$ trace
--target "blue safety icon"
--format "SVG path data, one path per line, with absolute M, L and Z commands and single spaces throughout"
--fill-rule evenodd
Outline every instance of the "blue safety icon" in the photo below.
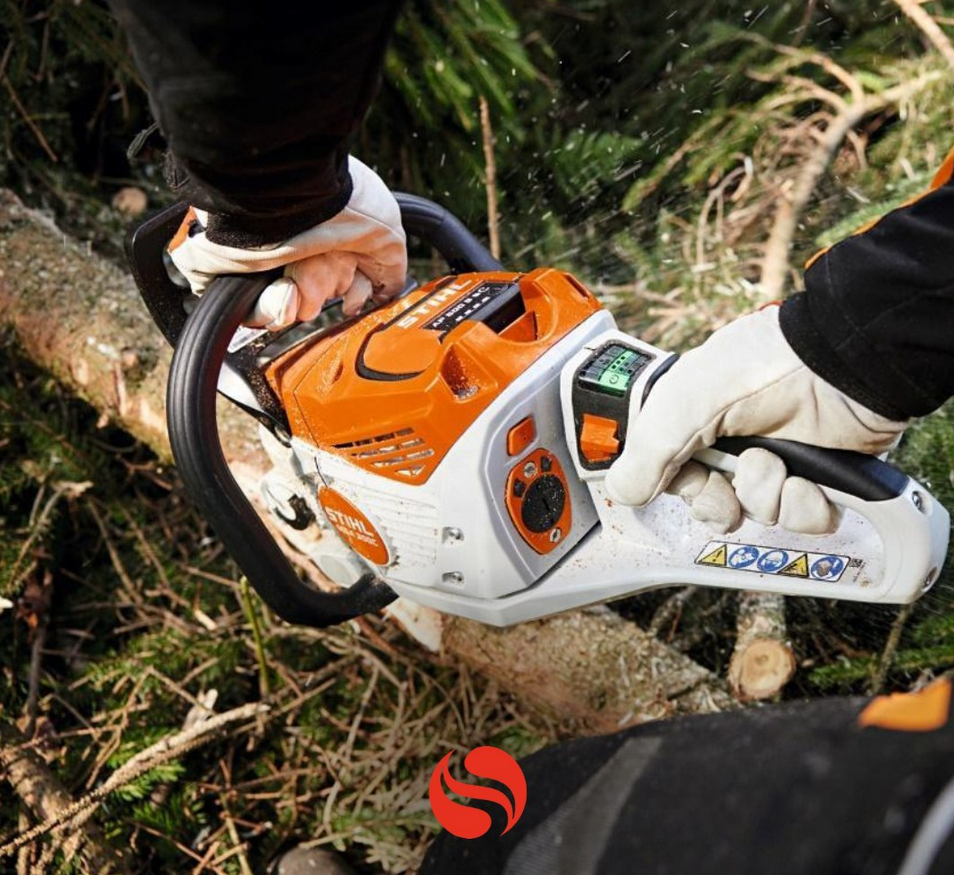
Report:
M 749 566 L 757 560 L 759 556 L 759 551 L 755 547 L 749 546 L 740 546 L 729 555 L 728 562 L 729 566 L 736 569 L 743 569 Z
M 834 555 L 829 555 L 816 560 L 811 567 L 811 576 L 816 579 L 823 580 L 830 580 L 837 579 L 841 574 L 844 568 L 844 561 L 841 557 Z
M 764 573 L 773 574 L 788 564 L 789 558 L 789 554 L 783 550 L 772 550 L 762 555 L 758 562 L 758 569 Z

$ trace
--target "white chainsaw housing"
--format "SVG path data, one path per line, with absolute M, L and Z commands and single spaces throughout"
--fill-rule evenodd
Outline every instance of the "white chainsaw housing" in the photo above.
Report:
M 315 494 L 322 485 L 334 488 L 364 513 L 388 547 L 389 562 L 372 568 L 400 595 L 445 612 L 501 627 L 662 586 L 692 584 L 871 602 L 904 603 L 914 600 L 933 583 L 945 558 L 949 529 L 948 513 L 925 488 L 909 478 L 901 495 L 884 501 L 865 501 L 823 486 L 829 499 L 844 509 L 838 531 L 826 536 L 802 535 L 748 521 L 730 535 L 718 536 L 691 517 L 683 500 L 664 494 L 643 509 L 614 504 L 603 491 L 604 472 L 586 470 L 577 455 L 570 387 L 580 363 L 609 341 L 619 340 L 655 356 L 632 387 L 632 397 L 640 397 L 651 375 L 667 357 L 662 351 L 615 330 L 614 319 L 601 310 L 570 332 L 494 400 L 450 450 L 426 482 L 413 486 L 367 471 L 340 454 L 323 451 L 300 439 L 292 440 L 290 461 L 303 497 L 320 520 L 322 512 Z M 565 471 L 573 525 L 553 551 L 541 555 L 521 536 L 504 503 L 510 470 L 538 448 L 545 448 L 557 458 Z M 537 437 L 515 457 L 508 455 L 506 437 L 512 427 L 532 414 Z M 731 475 L 736 458 L 709 449 L 697 457 L 706 464 Z M 336 537 L 331 542 L 336 555 L 349 549 Z M 349 571 L 340 582 L 353 583 L 354 567 Z

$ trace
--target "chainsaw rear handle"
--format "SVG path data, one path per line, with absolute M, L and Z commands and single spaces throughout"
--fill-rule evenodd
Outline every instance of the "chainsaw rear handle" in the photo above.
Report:
M 719 437 L 711 448 L 717 452 L 702 451 L 698 460 L 727 473 L 734 473 L 734 459 L 748 449 L 757 448 L 765 449 L 781 458 L 785 464 L 788 475 L 807 479 L 821 486 L 867 501 L 882 501 L 892 499 L 903 493 L 909 481 L 907 475 L 878 457 L 855 451 L 824 448 L 792 440 L 751 436 L 739 437 Z M 680 358 L 678 354 L 672 354 L 659 365 L 646 381 L 640 404 L 644 404 L 657 383 Z M 627 403 L 624 420 L 628 424 L 629 409 Z
M 845 510 L 834 533 L 809 535 L 746 519 L 738 529 L 734 547 L 728 534 L 717 537 L 669 496 L 662 496 L 642 510 L 623 507 L 610 500 L 600 481 L 624 451 L 637 463 L 641 447 L 630 427 L 631 414 L 663 382 L 676 357 L 613 328 L 596 336 L 564 366 L 561 379 L 565 426 L 581 479 L 591 483 L 599 513 L 607 547 L 620 542 L 620 562 L 634 561 L 634 578 L 652 586 L 686 581 L 716 586 L 889 603 L 908 603 L 919 597 L 934 581 L 945 557 L 949 533 L 949 514 L 924 486 L 876 456 L 759 436 L 722 437 L 692 457 L 712 470 L 734 476 L 742 453 L 757 446 L 782 458 L 788 473 L 816 483 L 829 503 Z M 748 544 L 758 560 L 760 552 L 807 557 L 839 556 L 844 577 L 793 565 L 791 570 L 750 565 L 753 560 L 722 558 L 707 564 L 717 553 L 699 552 L 716 539 L 734 555 Z M 621 571 L 609 571 L 600 582 L 603 597 L 626 594 L 629 581 Z M 579 604 L 585 596 L 586 580 L 577 581 L 568 573 L 564 604 Z M 507 616 L 535 616 L 511 604 Z M 652 561 L 642 555 L 649 545 L 660 552 Z M 580 564 L 588 556 L 581 550 Z
M 698 452 L 692 457 L 709 468 L 730 476 L 735 474 L 739 456 L 750 448 L 762 448 L 781 458 L 789 476 L 797 476 L 815 483 L 829 502 L 841 509 L 853 511 L 873 526 L 881 543 L 884 557 L 883 586 L 878 589 L 879 597 L 890 592 L 889 602 L 909 603 L 924 593 L 935 581 L 947 549 L 947 514 L 925 489 L 897 468 L 877 457 L 858 452 L 824 448 L 789 440 L 750 436 L 720 438 L 710 447 Z M 820 544 L 815 549 L 826 552 Z
M 895 498 L 904 492 L 910 478 L 894 466 L 877 457 L 854 451 L 823 448 L 795 441 L 757 437 L 726 437 L 717 439 L 712 448 L 731 457 L 737 457 L 747 449 L 760 448 L 779 456 L 785 464 L 788 476 L 799 477 L 868 502 L 884 501 Z
M 173 455 L 179 472 L 190 496 L 256 591 L 274 612 L 292 624 L 320 627 L 338 624 L 366 613 L 378 611 L 396 598 L 394 591 L 370 572 L 349 588 L 334 593 L 320 592 L 301 580 L 232 476 L 221 447 L 216 410 L 216 395 L 220 372 L 229 354 L 228 345 L 264 289 L 274 278 L 274 273 L 220 277 L 213 281 L 187 318 L 182 304 L 190 294 L 171 282 L 163 264 L 163 250 L 184 216 L 184 207 L 177 204 L 139 227 L 127 243 L 127 253 L 149 311 L 174 349 L 167 390 L 167 420 Z M 396 194 L 406 232 L 437 248 L 454 272 L 499 270 L 503 268 L 453 214 L 426 199 L 406 194 Z

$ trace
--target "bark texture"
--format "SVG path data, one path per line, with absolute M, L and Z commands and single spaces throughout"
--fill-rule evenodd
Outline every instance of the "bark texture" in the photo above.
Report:
M 484 674 L 498 680 L 503 688 L 537 707 L 567 729 L 577 733 L 611 732 L 632 724 L 686 713 L 707 713 L 731 708 L 735 703 L 712 673 L 608 609 L 599 608 L 563 614 L 502 630 L 459 618 L 444 618 L 444 645 Z
M 0 773 L 38 821 L 44 821 L 58 817 L 70 808 L 74 801 L 71 795 L 55 776 L 40 755 L 31 747 L 29 742 L 11 726 L 0 723 Z M 108 845 L 99 827 L 94 822 L 87 822 L 79 832 L 74 832 L 64 839 L 64 853 L 67 858 L 78 855 L 80 871 L 94 875 L 123 875 L 130 872 L 128 862 Z M 0 870 L 7 871 L 4 866 L 12 863 L 8 858 L 6 863 L 0 862 Z

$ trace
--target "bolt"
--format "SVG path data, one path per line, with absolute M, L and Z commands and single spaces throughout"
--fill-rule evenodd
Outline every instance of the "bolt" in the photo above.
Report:
M 464 534 L 461 529 L 454 527 L 445 527 L 443 530 L 443 538 L 445 542 L 460 542 L 464 540 Z
M 523 472 L 524 476 L 528 479 L 532 478 L 536 475 L 537 471 L 537 465 L 533 462 L 527 462 L 523 468 Z
M 559 527 L 555 527 L 557 528 L 552 529 L 549 536 L 551 543 L 555 543 L 559 541 L 562 537 L 562 531 Z
M 911 495 L 911 499 L 916 509 L 922 512 L 925 512 L 925 504 L 924 499 L 921 493 L 915 490 Z
M 442 578 L 444 583 L 456 586 L 462 586 L 464 582 L 464 575 L 460 572 L 451 572 L 443 574 Z

